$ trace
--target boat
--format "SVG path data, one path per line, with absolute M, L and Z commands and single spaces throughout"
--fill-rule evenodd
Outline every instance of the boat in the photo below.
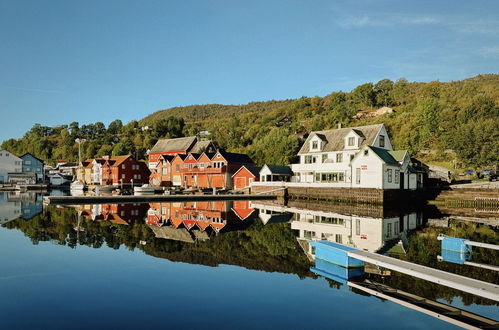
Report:
M 145 184 L 141 186 L 137 186 L 133 188 L 134 194 L 140 195 L 141 194 L 153 194 L 156 192 L 161 192 L 164 190 L 160 187 L 149 184 Z

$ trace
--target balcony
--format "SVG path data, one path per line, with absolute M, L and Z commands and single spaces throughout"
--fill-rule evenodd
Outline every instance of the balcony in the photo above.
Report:
M 227 166 L 220 167 L 216 168 L 210 167 L 212 166 L 204 167 L 199 167 L 195 166 L 192 168 L 182 168 L 181 167 L 180 172 L 184 174 L 200 174 L 204 173 L 209 174 L 216 174 L 225 173 L 227 169 Z

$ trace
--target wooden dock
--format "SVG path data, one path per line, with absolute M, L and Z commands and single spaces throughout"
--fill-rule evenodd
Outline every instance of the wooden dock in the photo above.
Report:
M 496 301 L 499 301 L 499 286 L 495 284 L 490 283 L 473 279 L 459 275 L 404 261 L 394 258 L 365 251 L 357 251 L 347 251 L 348 257 L 354 258 L 366 262 L 395 271 L 426 280 L 442 285 Z
M 44 197 L 44 204 L 51 205 L 67 205 L 96 204 L 116 204 L 139 203 L 162 202 L 204 201 L 216 201 L 255 200 L 275 200 L 277 197 L 273 195 L 244 195 L 240 194 L 236 195 L 228 194 L 222 195 L 142 195 L 110 196 L 48 196 Z

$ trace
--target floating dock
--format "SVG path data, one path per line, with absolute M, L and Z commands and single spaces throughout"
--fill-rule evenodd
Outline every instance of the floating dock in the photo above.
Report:
M 48 196 L 44 197 L 44 204 L 49 205 L 61 205 L 102 204 L 116 204 L 139 203 L 162 202 L 173 202 L 196 201 L 217 201 L 254 200 L 274 200 L 278 198 L 273 195 L 239 195 L 226 194 L 222 195 L 142 195 L 110 196 Z
M 358 250 L 341 244 L 320 240 L 322 241 L 314 241 L 310 243 L 315 249 L 316 258 L 320 258 L 346 268 L 359 267 L 364 262 L 405 274 L 452 288 L 466 292 L 495 301 L 499 301 L 499 285 L 474 279 L 424 266 L 371 252 Z

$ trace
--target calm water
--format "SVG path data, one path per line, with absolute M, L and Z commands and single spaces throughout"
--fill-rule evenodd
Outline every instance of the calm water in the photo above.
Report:
M 384 254 L 490 282 L 499 283 L 498 272 L 436 260 L 441 251 L 436 236 L 438 232 L 499 245 L 499 234 L 491 227 L 463 221 L 450 221 L 445 227 L 442 222 L 428 221 L 428 217 L 438 217 L 432 210 L 416 210 L 407 212 L 317 204 L 291 203 L 286 207 L 247 202 L 187 203 L 162 203 L 123 205 L 87 205 L 74 208 L 42 207 L 41 197 L 33 194 L 0 194 L 0 317 L 3 329 L 48 328 L 54 329 L 99 328 L 288 328 L 455 328 L 450 324 L 390 301 L 381 299 L 349 286 L 345 279 L 316 275 L 318 269 L 332 270 L 331 265 L 314 260 L 313 250 L 308 245 L 309 239 L 327 239 L 366 250 Z M 470 311 L 489 318 L 499 319 L 499 309 L 496 302 L 399 274 L 378 269 L 366 269 L 364 275 L 355 279 L 359 284 L 367 280 Z M 478 249 L 471 261 L 499 265 L 498 253 Z

